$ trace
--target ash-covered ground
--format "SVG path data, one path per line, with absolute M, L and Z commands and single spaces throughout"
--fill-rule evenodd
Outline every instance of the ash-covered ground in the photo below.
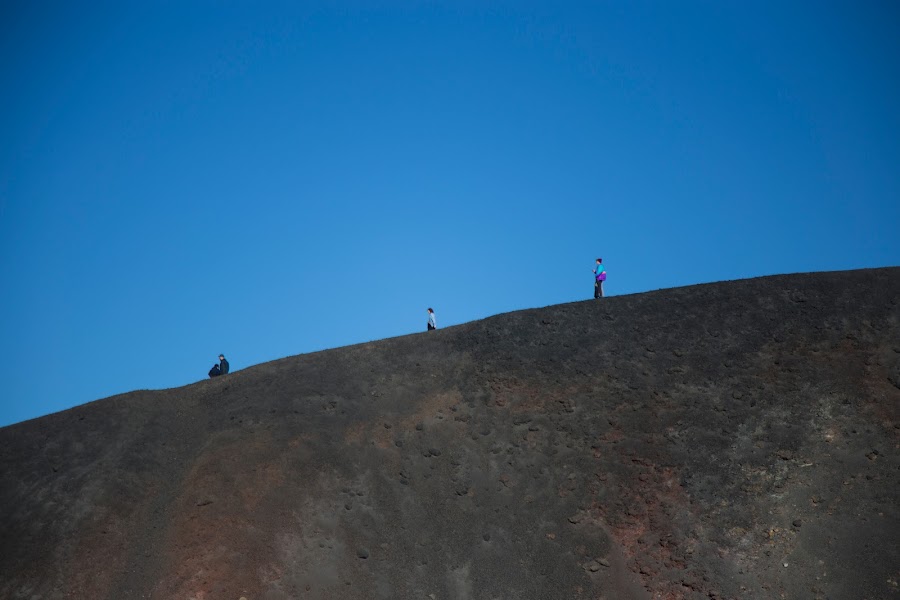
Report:
M 506 314 L 456 327 L 275 361 L 179 389 L 124 394 L 0 430 L 0 597 L 19 600 L 96 599 L 220 600 L 343 599 L 703 599 L 716 598 L 900 599 L 900 268 L 872 270 L 770 277 L 607 298 Z

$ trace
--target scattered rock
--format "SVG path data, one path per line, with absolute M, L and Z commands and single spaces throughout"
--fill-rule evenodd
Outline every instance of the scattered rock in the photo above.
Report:
M 357 554 L 358 558 L 363 559 L 368 559 L 370 555 L 368 550 L 365 548 L 361 548 L 357 550 Z

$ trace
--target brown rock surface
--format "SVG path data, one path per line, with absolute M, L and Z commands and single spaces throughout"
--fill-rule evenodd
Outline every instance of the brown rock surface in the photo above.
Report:
M 279 360 L 178 389 L 133 392 L 0 430 L 0 599 L 54 600 L 63 598 L 193 600 L 362 599 L 897 598 L 900 560 L 900 420 L 900 268 L 783 276 L 658 291 L 510 313 L 447 329 Z

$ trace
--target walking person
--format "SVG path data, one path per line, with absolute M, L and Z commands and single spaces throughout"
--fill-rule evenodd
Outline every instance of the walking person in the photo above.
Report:
M 436 330 L 436 321 L 435 314 L 432 308 L 428 308 L 428 316 L 427 331 Z
M 601 298 L 604 296 L 603 289 L 603 283 L 606 278 L 606 272 L 605 268 L 602 264 L 602 258 L 596 258 L 596 268 L 592 271 L 595 275 L 594 294 L 595 299 Z

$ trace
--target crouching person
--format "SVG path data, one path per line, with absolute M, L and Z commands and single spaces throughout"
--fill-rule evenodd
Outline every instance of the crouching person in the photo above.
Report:
M 213 365 L 208 374 L 210 378 L 216 377 L 218 376 L 227 374 L 229 371 L 229 364 L 224 355 L 220 353 L 219 357 L 219 363 Z

